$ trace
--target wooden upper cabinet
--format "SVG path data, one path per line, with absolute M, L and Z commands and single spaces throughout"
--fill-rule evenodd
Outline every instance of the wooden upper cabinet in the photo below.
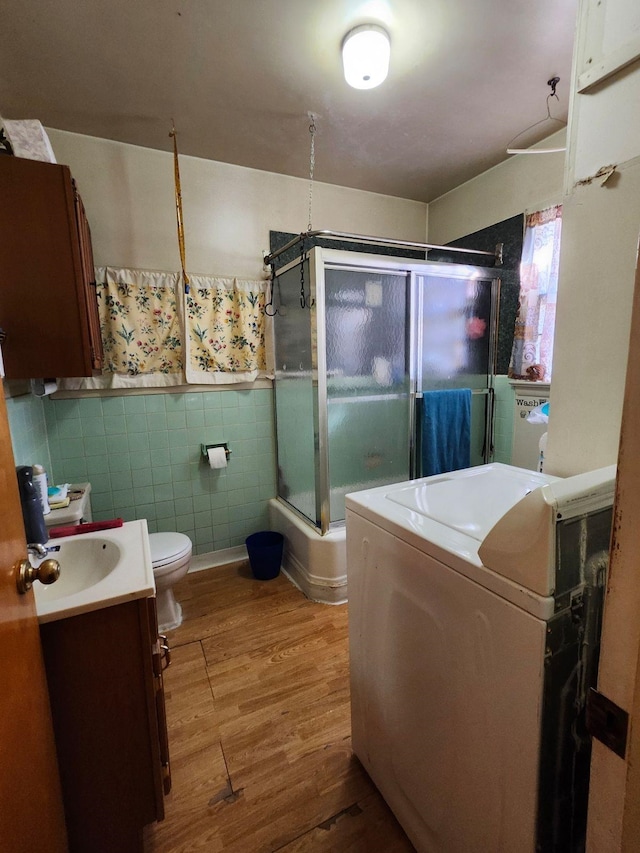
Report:
M 7 379 L 89 376 L 102 367 L 102 345 L 99 326 L 90 232 L 83 206 L 67 166 L 3 155 L 0 159 L 0 326 L 7 336 L 2 348 Z

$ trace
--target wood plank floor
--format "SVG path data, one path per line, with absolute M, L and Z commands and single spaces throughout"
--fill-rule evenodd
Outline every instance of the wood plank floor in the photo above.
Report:
M 146 853 L 219 853 L 309 853 L 411 853 L 414 849 L 351 750 L 348 663 L 347 607 L 311 603 L 284 576 L 268 581 L 255 581 L 246 562 L 188 575 L 174 590 L 185 611 L 183 625 L 169 635 L 173 661 L 165 676 L 173 787 L 165 802 L 166 820 L 145 830 Z

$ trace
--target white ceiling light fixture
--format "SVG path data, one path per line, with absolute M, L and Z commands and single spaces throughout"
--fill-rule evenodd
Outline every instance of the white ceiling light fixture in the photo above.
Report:
M 349 31 L 345 37 L 342 46 L 343 65 L 346 82 L 351 86 L 358 89 L 371 89 L 381 84 L 386 78 L 388 73 L 390 54 L 390 39 L 388 33 L 380 26 L 373 24 L 365 24 L 356 27 Z

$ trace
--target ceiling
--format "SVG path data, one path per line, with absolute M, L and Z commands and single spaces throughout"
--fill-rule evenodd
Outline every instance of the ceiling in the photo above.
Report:
M 309 177 L 310 134 L 308 112 L 317 115 L 315 180 L 428 202 L 508 157 L 505 149 L 510 139 L 547 116 L 548 79 L 557 74 L 559 101 L 550 100 L 551 116 L 566 120 L 577 0 L 251 0 L 3 0 L 0 31 L 0 114 L 6 118 L 38 118 L 45 126 L 170 151 L 169 129 L 174 118 L 181 153 L 299 177 Z M 392 49 L 389 77 L 380 88 L 363 91 L 349 88 L 342 75 L 340 45 L 347 30 L 366 21 L 381 24 L 390 32 Z M 559 123 L 545 122 L 517 140 L 518 146 L 530 144 L 559 129 Z

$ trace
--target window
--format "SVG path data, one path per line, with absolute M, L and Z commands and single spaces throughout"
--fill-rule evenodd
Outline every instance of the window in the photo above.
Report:
M 526 216 L 523 250 L 520 268 L 521 281 L 518 313 L 516 319 L 509 376 L 513 378 L 551 382 L 561 228 L 562 206 L 555 206 Z

